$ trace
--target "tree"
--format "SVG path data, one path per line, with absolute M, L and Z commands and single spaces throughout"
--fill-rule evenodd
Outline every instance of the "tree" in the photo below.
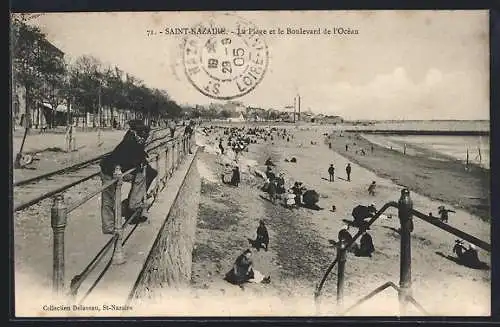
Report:
M 223 109 L 220 114 L 221 114 L 222 117 L 226 119 L 230 117 L 231 117 L 231 112 L 225 109 Z
M 54 119 L 57 107 L 64 102 L 68 92 L 68 81 L 66 78 L 66 66 L 63 59 L 59 57 L 46 55 L 48 56 L 43 56 L 49 59 L 43 63 L 44 67 L 44 70 L 49 73 L 44 74 L 42 90 L 43 96 L 43 100 L 46 100 L 52 106 L 52 110 L 47 120 L 50 128 L 52 128 L 54 123 Z
M 29 26 L 20 20 L 14 19 L 12 23 L 11 33 L 12 47 L 12 63 L 14 83 L 19 83 L 25 87 L 26 93 L 26 121 L 31 121 L 31 109 L 35 100 L 42 100 L 42 87 L 44 84 L 44 79 L 45 75 L 53 73 L 50 70 L 57 66 L 52 54 L 46 47 L 48 43 L 43 33 L 36 27 Z
M 99 88 L 102 88 L 102 64 L 97 58 L 90 56 L 82 56 L 76 60 L 71 69 L 70 84 L 71 84 L 74 97 L 74 102 L 80 109 L 82 113 L 92 112 L 96 114 L 99 102 Z M 95 120 L 93 122 L 95 125 Z

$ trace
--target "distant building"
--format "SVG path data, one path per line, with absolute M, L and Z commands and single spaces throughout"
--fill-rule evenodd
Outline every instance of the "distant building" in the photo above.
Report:
M 318 114 L 320 115 L 315 115 L 315 116 L 311 118 L 311 122 L 315 123 L 324 124 L 334 124 L 343 123 L 343 121 L 344 121 L 342 117 L 334 115 L 328 115 Z
M 47 106 L 47 101 L 37 102 L 33 101 L 31 105 L 31 111 L 27 110 L 26 91 L 25 86 L 20 83 L 15 77 L 15 74 L 12 74 L 12 115 L 14 128 L 17 126 L 25 126 L 28 124 L 36 128 L 46 126 L 48 118 L 56 115 L 57 107 L 55 112 L 51 105 Z M 64 61 L 64 52 L 59 49 L 47 40 L 43 40 L 43 41 L 34 45 L 45 52 L 48 52 Z M 30 112 L 30 122 L 27 121 L 27 112 Z M 61 109 L 61 112 L 65 109 Z

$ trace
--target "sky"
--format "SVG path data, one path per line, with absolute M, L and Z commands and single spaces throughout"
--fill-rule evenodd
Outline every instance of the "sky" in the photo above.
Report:
M 489 119 L 489 27 L 487 11 L 347 11 L 263 12 L 234 12 L 230 14 L 248 21 L 261 30 L 297 28 L 309 29 L 342 27 L 357 30 L 359 34 L 343 35 L 261 35 L 268 48 L 269 63 L 261 82 L 248 94 L 234 99 L 247 105 L 269 108 L 281 109 L 294 103 L 294 96 L 301 94 L 301 109 L 321 113 L 339 115 L 346 119 Z M 172 35 L 147 35 L 147 30 L 159 31 L 165 28 L 190 27 L 209 21 L 225 26 L 232 23 L 225 20 L 223 13 L 193 12 L 154 12 L 118 13 L 49 13 L 32 19 L 29 23 L 40 27 L 50 41 L 62 50 L 70 60 L 82 55 L 92 55 L 139 78 L 150 87 L 166 89 L 172 98 L 180 104 L 206 104 L 217 101 L 201 93 L 189 82 L 184 71 L 181 47 L 184 37 Z

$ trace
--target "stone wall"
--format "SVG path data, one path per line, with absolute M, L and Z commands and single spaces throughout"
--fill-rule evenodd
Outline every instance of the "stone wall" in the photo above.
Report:
M 201 187 L 201 179 L 197 167 L 198 150 L 186 174 L 183 182 L 174 201 L 147 260 L 144 268 L 136 283 L 132 298 L 152 298 L 163 288 L 177 288 L 188 285 L 191 279 L 192 261 L 192 253 L 194 245 Z

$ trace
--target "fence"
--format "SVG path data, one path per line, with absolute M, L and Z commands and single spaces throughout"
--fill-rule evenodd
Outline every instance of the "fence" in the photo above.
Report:
M 353 239 L 348 242 L 339 240 L 337 247 L 337 254 L 335 259 L 327 269 L 315 292 L 315 299 L 317 302 L 321 295 L 321 291 L 326 280 L 337 263 L 337 304 L 342 308 L 344 289 L 346 256 L 347 250 L 353 246 L 358 238 L 390 207 L 397 208 L 400 224 L 400 276 L 399 287 L 394 282 L 389 281 L 380 286 L 358 301 L 341 314 L 345 314 L 351 311 L 355 308 L 384 290 L 390 287 L 397 290 L 400 304 L 400 314 L 404 315 L 407 311 L 407 304 L 411 303 L 424 314 L 428 314 L 426 310 L 412 297 L 411 260 L 411 233 L 413 230 L 413 216 L 417 217 L 445 231 L 463 239 L 479 247 L 486 251 L 491 252 L 491 245 L 467 233 L 446 224 L 435 217 L 428 216 L 418 211 L 413 209 L 413 204 L 410 196 L 410 192 L 406 189 L 401 190 L 401 196 L 398 202 L 388 202 L 364 225 L 360 227 Z
M 136 169 L 132 169 L 122 173 L 120 167 L 116 167 L 112 180 L 104 184 L 84 197 L 72 203 L 67 204 L 61 194 L 55 196 L 51 210 L 51 224 L 53 231 L 53 292 L 59 296 L 65 294 L 65 231 L 70 213 L 85 203 L 91 200 L 109 187 L 115 188 L 114 210 L 115 222 L 114 233 L 83 271 L 72 278 L 69 288 L 69 294 L 74 301 L 80 287 L 85 280 L 103 259 L 112 248 L 112 254 L 111 258 L 102 272 L 84 296 L 81 302 L 87 297 L 99 282 L 111 265 L 119 265 L 125 263 L 124 245 L 137 226 L 133 227 L 124 238 L 125 227 L 141 213 L 146 204 L 146 200 L 156 197 L 165 187 L 168 180 L 183 161 L 187 154 L 191 153 L 192 137 L 183 135 L 168 141 L 160 147 L 155 147 L 153 155 L 149 157 L 148 161 L 157 170 L 158 174 L 150 187 L 151 191 L 144 194 L 143 207 L 138 209 L 125 220 L 122 216 L 122 190 L 123 178 L 131 173 Z M 160 169 L 160 162 L 163 158 L 163 170 Z M 143 171 L 145 175 L 146 166 Z

